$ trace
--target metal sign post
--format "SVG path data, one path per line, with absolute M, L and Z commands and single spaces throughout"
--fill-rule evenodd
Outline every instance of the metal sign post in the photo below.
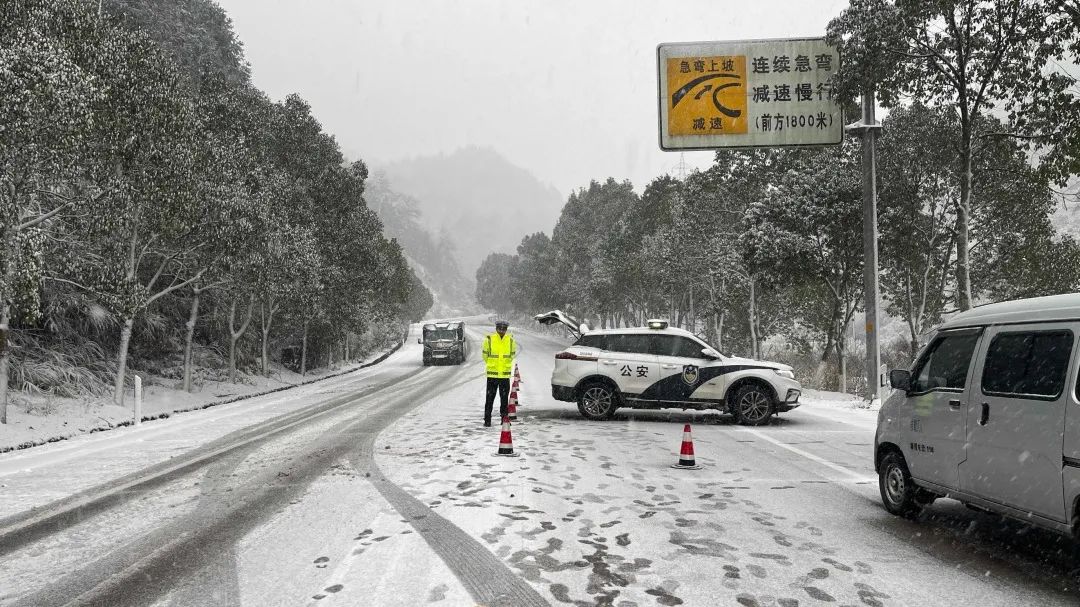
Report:
M 878 329 L 879 312 L 878 308 L 879 294 L 878 271 L 878 245 L 876 174 L 876 136 L 882 125 L 876 121 L 874 92 L 872 86 L 862 97 L 862 120 L 845 127 L 847 131 L 860 134 L 862 139 L 863 202 L 864 280 L 864 294 L 865 310 L 867 399 L 880 399 L 882 384 L 880 370 L 880 355 Z

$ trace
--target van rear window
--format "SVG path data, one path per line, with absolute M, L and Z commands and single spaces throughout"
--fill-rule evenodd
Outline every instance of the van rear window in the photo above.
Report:
M 1069 331 L 1041 331 L 1037 332 L 1022 332 L 1002 333 L 994 337 L 989 347 L 982 377 L 982 390 L 985 394 L 1022 397 L 1031 396 L 1039 398 L 1057 398 L 1064 388 L 1067 368 L 1073 345 L 1073 334 Z

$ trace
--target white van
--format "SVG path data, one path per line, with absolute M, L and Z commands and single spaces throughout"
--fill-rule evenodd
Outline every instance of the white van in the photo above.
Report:
M 889 377 L 893 390 L 879 412 L 875 443 L 875 463 L 883 505 L 893 514 L 911 516 L 938 497 L 951 497 L 975 508 L 995 512 L 1077 537 L 1080 527 L 1080 356 L 1077 345 L 1080 334 L 1080 293 L 990 304 L 960 314 L 943 324 L 917 358 L 911 370 L 892 370 Z

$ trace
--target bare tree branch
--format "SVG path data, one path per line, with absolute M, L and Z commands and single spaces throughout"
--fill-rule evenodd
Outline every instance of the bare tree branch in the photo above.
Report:
M 158 299 L 174 291 L 185 287 L 201 278 L 206 269 L 202 269 L 192 277 L 180 283 L 173 284 L 169 287 L 150 297 L 146 302 L 144 307 L 149 305 Z
M 70 201 L 46 213 L 35 218 L 22 223 L 17 226 L 16 231 L 20 231 L 31 228 L 41 224 L 74 205 L 76 201 Z
M 76 282 L 66 279 L 54 276 L 42 276 L 43 280 L 46 280 L 69 285 L 77 288 L 81 290 L 98 296 L 102 295 L 101 293 L 91 288 Z
M 996 46 L 990 63 L 982 76 L 981 82 L 972 104 L 972 112 L 977 115 L 982 104 L 985 92 L 990 83 L 994 80 L 994 75 L 999 66 L 1008 42 L 1004 38 L 1003 26 L 999 25 L 998 37 Z

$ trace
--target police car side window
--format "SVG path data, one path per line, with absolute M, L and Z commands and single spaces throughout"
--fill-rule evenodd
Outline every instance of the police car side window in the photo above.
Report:
M 671 336 L 661 335 L 657 334 L 652 336 L 649 348 L 649 353 L 660 356 L 669 356 L 672 349 Z
M 695 341 L 682 336 L 670 335 L 655 335 L 653 341 L 653 346 L 651 351 L 657 355 L 690 358 L 702 358 L 702 347 Z
M 611 334 L 607 336 L 607 350 L 612 352 L 635 353 L 646 353 L 650 352 L 650 346 L 651 336 L 647 334 Z
M 591 348 L 602 350 L 606 349 L 605 344 L 604 335 L 585 335 L 578 339 L 574 344 L 576 346 Z
M 679 337 L 679 348 L 677 356 L 702 359 L 703 357 L 702 351 L 703 346 L 697 342 L 691 339 L 683 337 Z
M 973 333 L 949 335 L 941 337 L 924 358 L 920 366 L 914 374 L 911 391 L 917 393 L 938 389 L 963 390 L 965 386 L 970 364 L 979 336 Z

